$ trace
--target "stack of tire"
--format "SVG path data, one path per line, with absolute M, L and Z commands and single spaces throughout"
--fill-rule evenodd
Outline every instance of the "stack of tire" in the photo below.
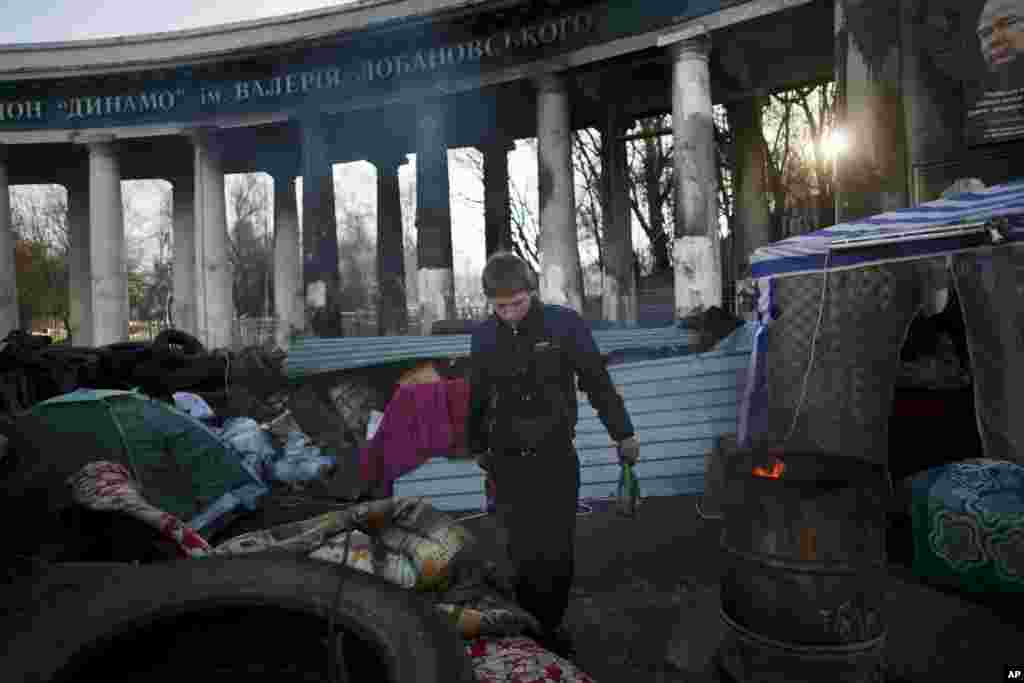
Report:
M 172 394 L 181 390 L 199 393 L 220 391 L 224 389 L 228 358 L 227 353 L 211 353 L 194 337 L 180 330 L 170 329 L 162 332 L 151 342 L 126 342 L 113 344 L 102 348 L 99 372 L 99 379 L 102 388 L 138 388 L 145 393 L 156 398 L 171 400 Z
M 98 349 L 52 345 L 50 337 L 30 334 L 16 329 L 3 339 L 0 351 L 0 414 L 11 414 L 26 410 L 39 402 L 73 390 L 79 386 L 91 386 L 100 381 L 100 353 Z

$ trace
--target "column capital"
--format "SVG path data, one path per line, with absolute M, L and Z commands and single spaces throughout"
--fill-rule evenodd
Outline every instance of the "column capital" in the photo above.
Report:
M 676 61 L 692 59 L 698 59 L 707 60 L 710 54 L 712 46 L 712 40 L 709 33 L 702 34 L 682 39 L 667 46 L 670 56 Z
M 533 77 L 531 80 L 538 92 L 566 92 L 568 89 L 568 83 L 564 74 L 560 72 L 550 72 Z
M 176 192 L 180 191 L 192 194 L 194 193 L 194 189 L 195 177 L 194 176 L 176 176 L 168 179 L 172 186 L 172 192 Z
M 279 187 L 285 184 L 293 185 L 302 174 L 300 170 L 290 170 L 286 171 L 278 169 L 273 170 L 267 169 L 265 171 L 271 178 L 275 187 Z
M 183 133 L 193 145 L 198 146 L 202 145 L 209 148 L 218 149 L 222 141 L 219 134 L 219 128 L 211 126 L 203 126 L 186 129 Z
M 494 135 L 486 138 L 476 145 L 475 148 L 483 153 L 505 152 L 506 153 L 515 150 L 515 139 L 511 137 L 502 135 Z
M 72 143 L 89 147 L 90 150 L 107 148 L 113 144 L 117 139 L 116 135 L 109 133 L 71 133 L 71 139 Z
M 408 158 L 406 154 L 383 154 L 365 159 L 377 168 L 378 172 L 381 172 L 393 170 L 397 171 L 400 166 L 404 165 L 408 162 Z
M 431 99 L 420 103 L 415 107 L 416 127 L 417 131 L 427 131 L 440 133 L 444 129 L 445 115 L 446 115 L 444 103 L 436 99 Z

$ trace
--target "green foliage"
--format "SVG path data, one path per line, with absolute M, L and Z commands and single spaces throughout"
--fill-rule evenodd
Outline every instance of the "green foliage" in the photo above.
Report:
M 18 240 L 15 249 L 17 285 L 20 311 L 23 327 L 31 324 L 32 319 L 42 317 L 66 318 L 69 312 L 68 270 L 65 255 L 56 252 L 47 242 L 39 240 Z

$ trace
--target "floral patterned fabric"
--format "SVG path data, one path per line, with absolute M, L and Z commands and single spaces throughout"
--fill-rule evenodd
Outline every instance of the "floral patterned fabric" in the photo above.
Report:
M 928 470 L 911 479 L 915 544 L 914 565 L 916 572 L 926 576 L 952 578 L 969 591 L 1007 591 L 1024 592 L 1024 467 L 1013 463 L 986 459 L 972 459 Z
M 154 528 L 162 535 L 174 542 L 181 557 L 201 557 L 210 554 L 211 548 L 205 539 L 175 516 L 156 508 L 143 498 L 139 486 L 125 465 L 107 461 L 99 461 L 88 464 L 67 480 L 75 502 L 94 510 L 123 512 L 136 518 Z
M 67 480 L 76 502 L 95 510 L 122 512 L 144 521 L 176 544 L 182 557 L 200 558 L 211 555 L 246 554 L 256 552 L 298 552 L 323 561 L 342 563 L 361 571 L 372 573 L 408 589 L 439 592 L 435 608 L 450 619 L 467 642 L 466 648 L 479 683 L 593 683 L 593 679 L 568 661 L 547 650 L 523 633 L 538 633 L 539 625 L 534 617 L 496 590 L 487 588 L 479 575 L 469 572 L 453 586 L 448 586 L 448 566 L 456 553 L 473 539 L 460 524 L 416 499 L 398 499 L 359 504 L 307 520 L 238 536 L 212 548 L 202 536 L 176 518 L 145 501 L 127 466 L 111 462 L 92 462 Z
M 481 683 L 594 683 L 593 679 L 570 662 L 550 652 L 528 637 L 519 636 L 502 638 L 477 638 L 467 645 L 467 653 L 472 661 L 477 680 Z

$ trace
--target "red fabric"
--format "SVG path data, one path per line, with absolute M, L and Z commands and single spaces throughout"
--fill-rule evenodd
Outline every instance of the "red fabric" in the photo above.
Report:
M 543 648 L 535 641 L 523 635 L 499 638 L 479 638 L 465 646 L 472 663 L 478 683 L 594 683 L 593 679 L 571 662 L 560 657 Z
M 469 408 L 470 386 L 466 379 L 459 378 L 452 380 L 448 380 L 444 382 L 447 388 L 447 398 L 453 438 L 452 448 L 456 451 L 465 451 L 468 447 L 466 431 L 466 423 Z
M 378 429 L 366 448 L 362 449 L 360 456 L 361 473 L 365 481 L 390 482 L 417 467 L 436 454 L 451 452 L 453 441 L 452 426 L 449 414 L 446 382 L 400 385 L 386 407 Z

